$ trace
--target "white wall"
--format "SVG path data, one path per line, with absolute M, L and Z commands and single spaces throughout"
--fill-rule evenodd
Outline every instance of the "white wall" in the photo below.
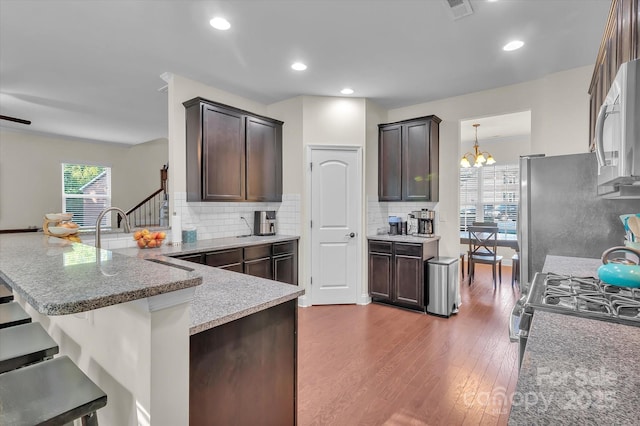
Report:
M 443 256 L 458 257 L 460 251 L 458 226 L 459 194 L 457 183 L 459 179 L 459 159 L 462 153 L 460 149 L 459 122 L 465 119 L 531 110 L 531 151 L 535 153 L 544 153 L 548 155 L 558 155 L 588 151 L 588 96 L 587 91 L 593 67 L 589 66 L 549 75 L 542 79 L 529 82 L 391 110 L 387 113 L 390 122 L 432 114 L 436 115 L 443 120 L 440 126 L 440 200 L 438 204 L 439 219 L 437 223 L 438 233 L 441 237 L 440 252 Z
M 126 210 L 160 187 L 160 169 L 167 161 L 168 156 L 166 140 L 158 140 L 134 146 L 94 142 L 0 129 L 0 229 L 25 228 L 29 226 L 42 227 L 44 213 L 59 212 L 62 208 L 62 190 L 61 163 L 66 162 L 70 163 L 93 164 L 112 167 L 112 205 L 120 207 Z

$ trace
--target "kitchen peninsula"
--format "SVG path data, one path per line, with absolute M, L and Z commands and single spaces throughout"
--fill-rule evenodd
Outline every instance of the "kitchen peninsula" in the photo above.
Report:
M 153 250 L 116 252 L 36 234 L 11 234 L 0 236 L 0 278 L 13 288 L 17 299 L 32 317 L 43 325 L 60 346 L 61 353 L 66 354 L 108 394 L 108 405 L 98 412 L 100 423 L 104 425 L 150 424 L 159 425 L 189 424 L 190 366 L 195 365 L 191 349 L 196 339 L 203 364 L 198 366 L 200 383 L 210 384 L 228 378 L 236 386 L 246 386 L 246 376 L 251 373 L 254 387 L 262 380 L 267 381 L 269 371 L 279 371 L 287 361 L 292 383 L 288 384 L 292 417 L 295 404 L 295 350 L 297 319 L 297 297 L 304 292 L 298 287 L 169 258 Z M 290 357 L 273 358 L 279 351 L 247 353 L 246 349 L 257 342 L 244 340 L 245 333 L 253 326 L 253 333 L 272 333 L 294 344 Z M 234 370 L 218 362 L 211 364 L 206 361 L 230 358 L 247 361 Z M 238 389 L 225 382 L 228 398 L 237 397 Z M 255 375 L 258 368 L 268 370 L 264 377 Z M 283 394 L 279 388 L 269 393 L 274 397 Z M 222 337 L 233 344 L 227 345 L 216 339 Z M 238 352 L 228 353 L 229 346 Z M 254 362 L 259 357 L 264 364 Z M 173 254 L 180 254 L 179 247 Z

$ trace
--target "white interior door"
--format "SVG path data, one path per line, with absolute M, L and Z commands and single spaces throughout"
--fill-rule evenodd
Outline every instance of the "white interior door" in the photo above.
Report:
M 360 229 L 361 183 L 359 152 L 356 148 L 344 149 L 329 149 L 311 148 L 311 282 L 312 304 L 344 304 L 357 302 L 360 238 L 358 234 Z

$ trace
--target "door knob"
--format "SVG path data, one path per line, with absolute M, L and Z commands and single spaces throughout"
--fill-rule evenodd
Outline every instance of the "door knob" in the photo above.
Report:
M 357 235 L 353 232 L 350 233 L 345 235 L 347 237 L 353 238 Z

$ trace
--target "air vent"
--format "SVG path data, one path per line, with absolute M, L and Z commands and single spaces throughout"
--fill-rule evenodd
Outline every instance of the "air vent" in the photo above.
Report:
M 472 14 L 473 10 L 469 1 L 470 0 L 443 0 L 446 7 L 449 11 L 453 19 L 456 20 L 461 18 Z

